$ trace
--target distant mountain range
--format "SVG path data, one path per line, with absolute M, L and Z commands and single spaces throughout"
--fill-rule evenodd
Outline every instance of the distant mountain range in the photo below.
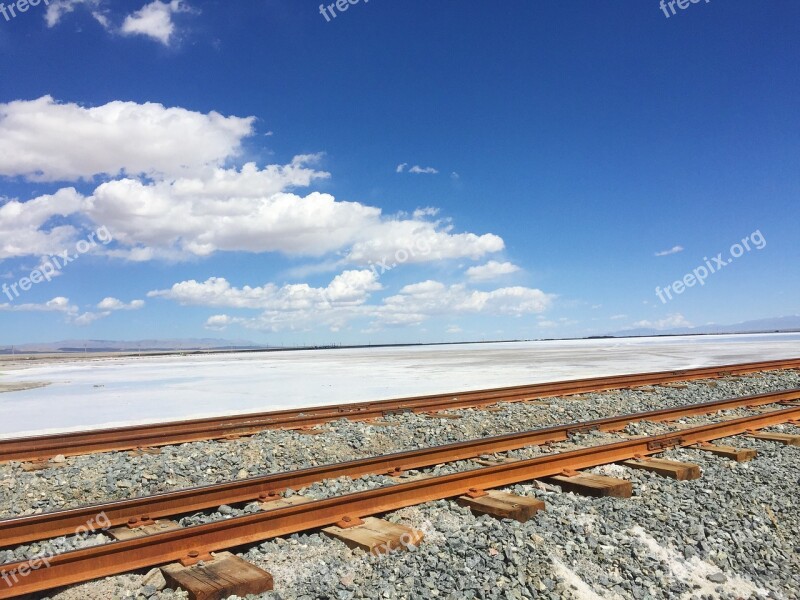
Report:
M 748 321 L 730 325 L 722 325 L 712 324 L 694 327 L 685 327 L 662 330 L 651 328 L 639 328 L 623 330 L 608 334 L 615 337 L 636 336 L 643 336 L 707 334 L 759 333 L 790 332 L 800 332 L 800 315 L 780 317 Z
M 177 352 L 186 352 L 236 350 L 265 350 L 273 347 L 246 340 L 231 340 L 211 338 L 178 339 L 122 341 L 116 340 L 67 340 L 49 343 L 30 343 L 11 346 L 0 346 L 0 355 L 16 354 L 40 354 L 90 352 L 98 353 Z M 652 328 L 634 328 L 618 331 L 593 338 L 614 337 L 669 336 L 684 335 L 793 332 L 800 332 L 800 315 L 748 321 L 730 325 L 719 325 L 713 324 L 694 327 L 686 327 L 660 330 Z M 417 345 L 419 344 L 389 344 L 393 346 Z
M 249 341 L 206 338 L 193 339 L 142 340 L 134 341 L 102 340 L 67 340 L 49 343 L 32 343 L 9 346 L 0 346 L 0 354 L 11 354 L 13 347 L 13 352 L 30 354 L 43 353 L 94 352 L 149 352 L 219 350 L 234 350 L 257 349 L 266 347 Z

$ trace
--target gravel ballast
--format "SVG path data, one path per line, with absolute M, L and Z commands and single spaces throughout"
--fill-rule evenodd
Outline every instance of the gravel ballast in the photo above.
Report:
M 385 518 L 425 530 L 427 539 L 417 549 L 376 559 L 317 533 L 295 535 L 254 546 L 240 555 L 274 574 L 277 591 L 259 597 L 267 599 L 362 598 L 744 598 L 800 598 L 800 502 L 797 498 L 800 449 L 742 437 L 718 442 L 759 449 L 759 456 L 750 463 L 736 463 L 692 449 L 671 450 L 664 457 L 700 464 L 704 475 L 699 481 L 680 482 L 610 464 L 592 471 L 631 480 L 635 496 L 629 500 L 588 498 L 559 492 L 556 487 L 534 483 L 507 488 L 517 493 L 545 500 L 548 509 L 526 524 L 475 516 L 450 501 L 434 502 L 398 511 Z M 641 390 L 631 390 L 542 400 L 542 404 L 506 404 L 498 413 L 475 410 L 450 411 L 461 419 L 441 419 L 409 414 L 386 417 L 396 425 L 387 427 L 341 420 L 321 427 L 322 435 L 308 436 L 293 432 L 269 431 L 233 443 L 203 442 L 165 448 L 161 454 L 136 457 L 123 453 L 67 458 L 63 468 L 27 473 L 15 464 L 0 466 L 0 510 L 5 518 L 253 476 L 563 423 L 800 387 L 800 373 L 792 371 Z M 166 590 L 157 572 L 111 578 L 60 592 L 53 599 L 92 598 L 186 598 L 185 592 Z M 289 492 L 320 498 L 394 484 L 394 479 L 379 475 L 356 480 L 330 480 Z M 1 562 L 107 542 L 107 536 L 100 534 L 77 538 L 63 538 L 0 552 Z M 666 424 L 636 422 L 625 428 L 626 435 L 648 435 L 754 413 L 743 409 Z M 567 443 L 511 451 L 504 456 L 523 458 L 620 440 L 616 435 L 594 432 L 570 438 Z M 258 511 L 256 503 L 183 516 L 180 523 L 189 526 Z M 463 461 L 423 471 L 436 475 L 478 467 L 473 461 Z M 800 434 L 798 427 L 779 426 L 775 430 Z

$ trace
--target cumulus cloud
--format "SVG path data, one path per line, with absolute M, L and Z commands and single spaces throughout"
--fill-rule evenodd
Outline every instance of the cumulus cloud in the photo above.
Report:
M 225 329 L 234 322 L 230 316 L 222 314 L 223 315 L 215 315 L 207 319 L 205 326 L 208 329 L 217 331 L 221 331 Z
M 667 250 L 660 251 L 655 253 L 655 257 L 661 257 L 676 254 L 685 250 L 681 245 L 677 245 L 672 248 Z
M 168 2 L 156 0 L 125 16 L 119 28 L 112 22 L 106 0 L 49 0 L 45 16 L 46 25 L 51 28 L 59 24 L 65 15 L 72 13 L 79 8 L 87 9 L 94 19 L 110 32 L 128 36 L 138 35 L 147 37 L 168 46 L 174 41 L 177 29 L 174 19 L 175 14 L 197 12 L 189 7 L 187 3 L 182 0 L 172 0 Z
M 359 264 L 384 263 L 389 265 L 405 263 L 417 263 L 466 257 L 476 260 L 488 254 L 501 251 L 505 246 L 504 241 L 499 236 L 492 234 L 477 235 L 472 233 L 451 233 L 452 227 L 436 222 L 409 219 L 405 220 L 375 221 L 360 232 L 359 238 L 346 255 L 346 261 Z
M 145 303 L 143 300 L 134 300 L 127 304 L 117 298 L 111 297 L 107 297 L 97 304 L 97 308 L 102 311 L 134 310 L 138 310 L 144 307 Z
M 0 305 L 0 311 L 23 312 L 61 312 L 73 315 L 78 312 L 78 308 L 70 303 L 69 299 L 65 297 L 56 297 L 47 302 L 39 304 L 35 303 L 15 304 L 5 303 Z
M 213 277 L 202 283 L 193 280 L 177 283 L 168 290 L 156 290 L 148 293 L 148 297 L 160 297 L 174 300 L 183 305 L 194 305 L 216 307 L 262 309 L 273 311 L 292 311 L 329 308 L 335 306 L 356 306 L 364 303 L 372 292 L 383 289 L 375 273 L 369 270 L 353 271 L 344 272 L 334 278 L 326 288 L 315 288 L 305 284 L 288 284 L 280 287 L 270 283 L 260 287 L 246 286 L 242 288 L 233 287 L 225 278 Z
M 217 251 L 280 252 L 285 254 L 318 257 L 333 252 L 340 253 L 342 263 L 361 265 L 381 261 L 414 263 L 465 257 L 476 259 L 505 248 L 503 240 L 494 234 L 452 233 L 452 226 L 442 221 L 428 220 L 439 211 L 429 207 L 415 210 L 411 218 L 391 218 L 383 216 L 381 209 L 356 202 L 339 201 L 329 194 L 314 192 L 304 196 L 282 190 L 306 186 L 330 176 L 309 166 L 320 158 L 315 155 L 297 156 L 289 165 L 259 169 L 251 162 L 240 169 L 209 169 L 201 176 L 146 183 L 130 177 L 101 184 L 87 201 L 86 212 L 95 222 L 102 223 L 114 232 L 115 240 L 131 248 L 123 253 L 130 260 L 151 260 L 158 257 L 176 259 L 189 256 L 206 256 Z
M 96 321 L 107 317 L 117 310 L 136 310 L 142 308 L 145 303 L 141 300 L 135 300 L 127 304 L 113 297 L 106 298 L 96 305 L 100 312 L 93 312 L 89 311 L 81 313 L 78 307 L 70 302 L 68 298 L 59 296 L 45 303 L 32 303 L 16 304 L 6 303 L 0 304 L 0 311 L 13 312 L 46 312 L 63 313 L 68 323 L 80 326 L 86 326 Z
M 39 256 L 55 254 L 74 244 L 79 232 L 73 225 L 63 224 L 47 227 L 48 222 L 55 216 L 67 216 L 79 211 L 83 205 L 83 197 L 72 188 L 65 188 L 52 195 L 44 195 L 26 202 L 11 200 L 0 206 L 0 260 L 24 256 Z
M 226 117 L 215 112 L 202 113 L 180 108 L 168 108 L 160 104 L 115 101 L 98 107 L 87 108 L 74 103 L 58 103 L 49 95 L 28 102 L 21 100 L 0 104 L 0 175 L 19 176 L 38 181 L 56 181 L 90 179 L 97 175 L 115 176 L 119 174 L 178 177 L 220 164 L 239 153 L 243 139 L 252 134 L 254 118 Z
M 466 272 L 468 279 L 475 282 L 486 281 L 494 279 L 505 275 L 514 273 L 520 271 L 519 267 L 509 262 L 500 262 L 493 260 L 483 265 L 475 266 L 468 268 Z
M 193 280 L 174 284 L 170 290 L 156 290 L 147 294 L 151 297 L 160 297 L 176 301 L 183 305 L 215 307 L 259 309 L 264 311 L 258 318 L 232 317 L 224 314 L 214 315 L 207 320 L 206 328 L 220 330 L 232 324 L 240 324 L 252 329 L 275 331 L 285 329 L 302 329 L 320 325 L 338 330 L 357 315 L 372 293 L 383 289 L 374 272 L 369 270 L 356 271 L 346 271 L 337 276 L 325 288 L 317 288 L 304 284 L 290 284 L 279 286 L 270 283 L 260 287 L 234 287 L 224 278 L 213 277 L 202 283 Z
M 447 286 L 441 282 L 430 280 L 405 286 L 398 293 L 379 302 L 369 302 L 373 293 L 382 289 L 373 270 L 344 271 L 325 287 L 315 288 L 305 284 L 290 284 L 278 286 L 271 283 L 258 287 L 234 287 L 226 279 L 215 277 L 201 283 L 193 280 L 176 283 L 171 289 L 150 291 L 148 296 L 169 299 L 181 304 L 218 308 L 262 310 L 256 318 L 218 314 L 207 319 L 206 328 L 221 329 L 234 324 L 257 330 L 276 331 L 287 329 L 309 329 L 320 326 L 338 329 L 355 320 L 366 319 L 371 321 L 374 329 L 383 326 L 418 324 L 435 317 L 461 315 L 519 316 L 540 313 L 550 307 L 555 297 L 538 289 L 511 287 L 487 291 L 472 290 L 463 285 Z
M 396 168 L 396 173 L 403 173 L 408 165 L 408 163 L 400 163 Z
M 523 287 L 509 287 L 488 291 L 471 290 L 462 284 L 447 286 L 439 281 L 430 280 L 403 287 L 397 295 L 386 298 L 383 304 L 377 308 L 377 316 L 382 322 L 396 325 L 422 322 L 433 316 L 460 314 L 480 314 L 517 316 L 540 313 L 548 309 L 555 297 L 540 290 Z
M 69 225 L 46 230 L 44 224 L 55 215 L 79 214 L 105 226 L 113 235 L 116 245 L 108 254 L 132 261 L 147 261 L 156 259 L 181 260 L 194 256 L 207 256 L 217 251 L 278 252 L 289 255 L 320 257 L 329 253 L 338 257 L 332 264 L 417 263 L 467 257 L 475 260 L 504 248 L 503 239 L 493 234 L 454 233 L 449 222 L 430 220 L 436 209 L 418 209 L 410 218 L 384 217 L 381 209 L 356 202 L 339 201 L 329 194 L 314 192 L 304 196 L 277 190 L 304 185 L 329 175 L 305 166 L 306 157 L 299 157 L 290 164 L 259 169 L 251 163 L 240 169 L 211 169 L 202 177 L 145 182 L 130 177 L 100 184 L 91 196 L 84 198 L 71 189 L 23 203 L 12 201 L 0 208 L 0 232 L 9 232 L 0 247 L 0 257 L 42 253 L 63 247 L 65 241 L 75 238 L 76 230 Z
M 176 28 L 173 19 L 173 15 L 190 10 L 186 4 L 180 0 L 173 0 L 169 3 L 156 0 L 127 16 L 123 22 L 119 32 L 125 35 L 144 35 L 169 47 Z
M 251 162 L 238 167 L 227 165 L 240 152 L 242 140 L 253 133 L 253 118 L 226 117 L 214 112 L 205 114 L 151 103 L 114 102 L 94 108 L 58 103 L 48 96 L 37 100 L 0 104 L 0 175 L 19 176 L 34 180 L 90 179 L 101 174 L 112 177 L 84 198 L 71 188 L 27 202 L 8 201 L 0 214 L 0 232 L 5 234 L 1 257 L 45 253 L 59 248 L 76 235 L 74 225 L 47 226 L 50 218 L 74 216 L 72 222 L 103 224 L 113 235 L 116 246 L 104 249 L 111 256 L 133 261 L 165 260 L 178 261 L 222 251 L 262 253 L 275 252 L 296 256 L 325 257 L 325 263 L 333 266 L 413 263 L 462 258 L 478 260 L 505 247 L 499 235 L 456 232 L 448 219 L 437 219 L 438 208 L 419 208 L 411 214 L 384 215 L 380 208 L 314 191 L 303 196 L 295 191 L 331 177 L 316 167 L 321 155 L 298 155 L 289 164 L 260 167 Z

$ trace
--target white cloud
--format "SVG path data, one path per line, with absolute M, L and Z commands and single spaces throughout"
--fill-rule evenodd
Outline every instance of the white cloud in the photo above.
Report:
M 412 214 L 414 219 L 423 219 L 427 217 L 434 217 L 438 215 L 441 209 L 434 207 L 416 208 Z
M 69 299 L 65 297 L 57 297 L 43 304 L 30 303 L 22 304 L 0 304 L 0 311 L 17 312 L 50 312 L 63 313 L 68 323 L 80 326 L 86 326 L 96 321 L 107 317 L 117 310 L 135 310 L 143 307 L 145 303 L 141 300 L 135 300 L 128 304 L 123 303 L 117 299 L 109 297 L 100 302 L 97 306 L 100 312 L 87 312 L 81 313 L 78 307 L 70 303 Z
M 504 275 L 510 274 L 520 271 L 519 267 L 509 262 L 502 263 L 492 260 L 483 265 L 471 267 L 467 269 L 466 273 L 469 280 L 474 282 L 487 281 L 500 277 Z
M 108 317 L 112 313 L 109 311 L 104 311 L 102 312 L 86 312 L 72 318 L 72 323 L 73 323 L 79 326 L 86 326 L 98 320 Z
M 692 327 L 692 325 L 681 313 L 673 313 L 662 319 L 656 321 L 644 320 L 639 321 L 633 324 L 633 328 L 650 328 L 660 330 L 684 327 Z
M 673 247 L 673 248 L 655 253 L 655 256 L 658 257 L 666 256 L 679 253 L 685 250 L 681 245 L 677 245 Z
M 286 166 L 270 166 L 260 171 L 252 162 L 241 169 L 208 169 L 204 176 L 146 183 L 128 178 L 101 184 L 87 202 L 85 214 L 112 230 L 116 241 L 130 248 L 121 252 L 128 260 L 178 259 L 190 256 L 206 256 L 217 251 L 278 252 L 291 255 L 320 256 L 339 251 L 341 264 L 365 265 L 379 261 L 415 263 L 463 257 L 477 259 L 504 248 L 504 241 L 494 234 L 451 233 L 452 227 L 444 222 L 426 220 L 439 211 L 433 208 L 416 209 L 411 219 L 383 217 L 381 209 L 356 202 L 339 201 L 329 194 L 314 192 L 304 197 L 281 190 L 308 185 L 314 181 L 327 178 L 330 174 L 309 168 L 318 156 L 299 156 Z
M 451 326 L 446 329 L 446 333 L 452 334 L 456 334 L 461 333 L 463 332 L 462 328 L 458 326 Z
M 97 304 L 97 308 L 103 311 L 132 310 L 138 310 L 144 307 L 145 303 L 143 300 L 134 300 L 127 304 L 116 298 L 112 297 L 107 297 Z
M 450 177 L 454 180 L 459 180 L 460 178 L 460 177 L 459 173 L 455 172 L 451 172 Z
M 216 315 L 207 319 L 205 326 L 208 329 L 217 331 L 221 331 L 225 329 L 235 321 L 228 315 Z
M 10 200 L 0 206 L 0 260 L 8 258 L 26 256 L 40 256 L 57 253 L 74 245 L 79 231 L 73 226 L 64 224 L 46 228 L 48 221 L 56 216 L 67 216 L 80 210 L 83 205 L 83 197 L 72 188 L 65 188 L 52 195 L 44 195 L 23 203 L 16 200 Z
M 410 168 L 407 172 L 414 174 L 437 174 L 440 172 L 436 168 L 430 167 L 423 167 L 416 165 Z
M 0 311 L 21 312 L 49 312 L 64 313 L 67 322 L 80 326 L 87 325 L 94 321 L 108 316 L 111 312 L 105 312 L 97 313 L 87 312 L 80 315 L 78 307 L 70 303 L 69 299 L 65 297 L 56 297 L 44 304 L 28 303 L 16 305 L 7 303 L 0 304 Z
M 611 320 L 619 320 L 626 319 L 628 315 L 624 314 L 618 314 L 610 317 Z
M 555 297 L 540 290 L 522 287 L 512 287 L 502 288 L 487 292 L 483 291 L 471 290 L 462 284 L 447 286 L 440 282 L 430 280 L 402 287 L 399 294 L 385 299 L 383 304 L 376 309 L 378 320 L 388 324 L 400 324 L 419 323 L 433 316 L 460 314 L 476 314 L 520 316 L 524 314 L 534 314 L 543 312 L 549 308 Z
M 190 12 L 189 7 L 181 0 L 173 0 L 169 2 L 163 2 L 159 0 L 155 0 L 126 17 L 120 29 L 121 33 L 125 35 L 143 35 L 151 38 L 167 46 L 171 43 L 175 30 L 175 25 L 173 21 L 173 15 L 182 12 Z
M 306 284 L 289 284 L 279 287 L 270 283 L 264 286 L 236 288 L 223 278 L 211 278 L 201 284 L 193 280 L 176 284 L 169 290 L 152 291 L 147 296 L 167 298 L 185 305 L 216 307 L 262 309 L 262 314 L 256 318 L 233 317 L 223 314 L 211 316 L 205 324 L 206 328 L 220 330 L 232 324 L 240 324 L 251 329 L 274 331 L 286 329 L 307 329 L 315 327 L 341 328 L 350 320 L 358 316 L 371 293 L 382 289 L 373 271 L 364 270 L 360 271 L 346 271 L 334 278 L 326 288 L 314 288 Z
M 7 233 L 0 246 L 0 257 L 51 252 L 62 248 L 76 236 L 76 231 L 71 225 L 44 230 L 47 220 L 56 215 L 79 214 L 105 226 L 112 234 L 117 247 L 107 250 L 109 255 L 133 261 L 147 261 L 156 259 L 183 260 L 193 256 L 207 256 L 217 251 L 274 252 L 300 256 L 339 255 L 332 265 L 354 264 L 363 266 L 383 261 L 387 264 L 414 263 L 467 257 L 476 260 L 504 248 L 504 241 L 494 234 L 452 233 L 452 226 L 443 221 L 431 221 L 426 218 L 436 213 L 435 209 L 418 209 L 411 218 L 386 218 L 380 209 L 355 202 L 337 201 L 332 195 L 314 192 L 305 197 L 278 190 L 305 185 L 329 175 L 307 167 L 304 162 L 314 157 L 299 157 L 289 165 L 259 168 L 249 163 L 241 169 L 210 169 L 203 176 L 145 183 L 136 179 L 126 178 L 101 184 L 89 198 L 83 198 L 71 188 L 24 203 L 12 201 L 0 207 L 0 233 Z
M 340 328 L 357 319 L 369 319 L 373 321 L 372 330 L 384 325 L 418 324 L 429 319 L 443 315 L 472 314 L 519 316 L 543 312 L 550 306 L 555 297 L 539 290 L 519 287 L 502 288 L 488 292 L 471 290 L 462 285 L 447 286 L 437 281 L 426 281 L 403 287 L 399 293 L 378 303 L 368 303 L 371 294 L 382 289 L 373 271 L 345 271 L 324 288 L 315 288 L 305 284 L 287 284 L 280 287 L 270 283 L 260 287 L 234 287 L 224 278 L 211 278 L 202 283 L 193 280 L 177 283 L 167 290 L 150 291 L 147 296 L 169 299 L 183 304 L 217 308 L 254 309 L 263 311 L 258 317 L 243 317 L 220 314 L 210 317 L 206 323 L 206 328 L 219 329 L 236 324 L 252 329 L 270 331 L 289 329 L 311 329 L 317 327 Z
M 415 165 L 409 168 L 408 167 L 408 163 L 399 163 L 396 169 L 396 173 L 400 173 L 407 172 L 413 174 L 438 174 L 439 172 L 436 168 L 430 167 L 422 167 L 418 165 Z
M 0 311 L 23 312 L 63 312 L 69 314 L 74 314 L 78 312 L 78 308 L 70 303 L 68 298 L 62 297 L 56 297 L 51 300 L 43 304 L 29 303 L 16 305 L 7 303 L 0 304 Z
M 99 9 L 101 4 L 100 0 L 50 0 L 45 15 L 45 19 L 47 26 L 51 28 L 58 24 L 64 15 L 71 13 L 79 6 L 85 7 L 91 11 L 93 16 L 105 27 L 107 27 L 107 19 Z
M 7 257 L 56 251 L 77 233 L 70 224 L 47 229 L 48 218 L 74 215 L 77 223 L 88 219 L 111 230 L 116 246 L 105 250 L 111 256 L 133 261 L 165 260 L 179 261 L 220 251 L 279 252 L 288 255 L 322 257 L 338 267 L 349 265 L 363 266 L 385 261 L 387 265 L 464 258 L 478 260 L 505 247 L 502 238 L 492 234 L 456 233 L 448 219 L 433 220 L 439 210 L 432 207 L 419 208 L 411 215 L 384 216 L 380 208 L 354 202 L 339 201 L 331 195 L 314 191 L 302 197 L 295 190 L 331 176 L 313 167 L 321 155 L 299 155 L 288 164 L 259 167 L 250 162 L 240 167 L 221 166 L 239 154 L 243 138 L 252 134 L 253 118 L 224 117 L 214 112 L 206 114 L 154 104 L 114 102 L 93 109 L 75 104 L 57 104 L 49 95 L 37 100 L 0 104 L 0 175 L 21 176 L 36 180 L 87 179 L 103 174 L 118 178 L 100 184 L 86 199 L 70 188 L 30 202 L 8 201 L 0 218 L 0 233 L 7 232 L 2 244 Z
M 345 258 L 349 262 L 360 264 L 384 262 L 390 266 L 402 263 L 417 263 L 466 257 L 476 260 L 488 254 L 503 250 L 505 245 L 503 239 L 493 234 L 478 235 L 471 233 L 450 233 L 451 227 L 442 227 L 441 223 L 410 219 L 412 220 L 376 221 L 361 232 L 360 239 L 354 243 Z
M 74 103 L 57 103 L 50 95 L 31 101 L 21 100 L 0 104 L 0 175 L 25 177 L 32 180 L 49 181 L 89 179 L 96 175 L 139 174 L 181 176 L 219 165 L 240 152 L 242 139 L 252 134 L 253 118 L 225 117 L 215 112 L 206 114 L 179 108 L 168 108 L 160 104 L 115 101 L 98 107 L 87 108 Z
M 383 289 L 374 272 L 369 270 L 346 271 L 335 277 L 326 288 L 314 288 L 306 284 L 288 284 L 281 287 L 269 283 L 261 287 L 251 287 L 235 288 L 224 278 L 212 277 L 202 283 L 192 280 L 178 283 L 168 290 L 158 290 L 149 292 L 148 297 L 160 297 L 174 300 L 183 305 L 194 305 L 216 307 L 261 309 L 272 311 L 293 311 L 313 309 L 324 309 L 336 306 L 356 306 L 365 303 L 371 292 Z
M 91 11 L 93 17 L 102 27 L 108 31 L 112 31 L 113 29 L 112 25 L 109 19 L 107 14 L 98 10 Z

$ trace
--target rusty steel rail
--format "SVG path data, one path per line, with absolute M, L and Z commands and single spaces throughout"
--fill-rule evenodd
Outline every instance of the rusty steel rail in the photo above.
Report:
M 39 560 L 10 563 L 0 567 L 0 600 L 180 560 L 195 552 L 202 554 L 253 543 L 280 536 L 336 524 L 345 517 L 362 517 L 394 511 L 405 507 L 464 494 L 473 489 L 489 489 L 556 475 L 566 469 L 583 469 L 661 452 L 670 447 L 688 446 L 795 420 L 800 416 L 800 406 L 646 438 L 640 438 L 420 480 L 205 524 L 126 541 L 120 541 L 49 557 L 46 566 Z
M 251 435 L 267 429 L 298 429 L 326 423 L 338 419 L 364 420 L 405 412 L 429 412 L 485 406 L 499 402 L 518 402 L 532 399 L 634 387 L 656 384 L 737 375 L 761 371 L 800 368 L 800 358 L 617 376 L 611 376 L 490 389 L 348 404 L 306 408 L 104 429 L 43 435 L 23 438 L 0 439 L 0 462 L 46 459 L 58 455 L 68 456 L 160 446 L 236 436 Z
M 529 446 L 566 440 L 571 434 L 592 431 L 613 431 L 623 428 L 629 423 L 643 420 L 662 421 L 744 407 L 754 407 L 800 399 L 800 388 L 784 391 L 708 402 L 562 425 L 361 459 L 182 490 L 155 495 L 0 521 L 0 548 L 71 534 L 79 527 L 85 527 L 101 513 L 105 515 L 103 521 L 113 526 L 126 524 L 131 519 L 153 519 L 183 514 L 227 504 L 255 501 L 289 488 L 298 489 L 326 479 L 345 477 L 357 478 L 370 474 L 395 472 L 426 467 Z

